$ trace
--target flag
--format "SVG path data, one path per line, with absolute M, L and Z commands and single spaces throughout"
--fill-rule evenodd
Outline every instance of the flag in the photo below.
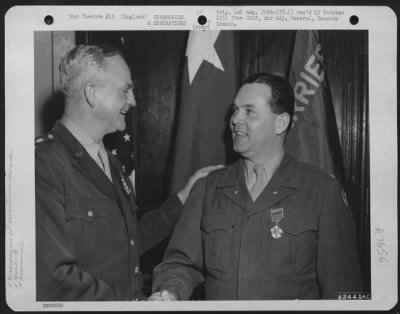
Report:
M 228 127 L 230 109 L 238 86 L 238 77 L 235 52 L 234 31 L 191 31 L 188 38 L 184 71 L 182 78 L 181 96 L 179 105 L 178 122 L 172 158 L 170 189 L 172 193 L 179 191 L 186 183 L 191 174 L 198 169 L 209 165 L 222 164 L 226 163 L 228 153 L 231 148 L 229 144 L 230 135 Z
M 293 54 L 289 76 L 289 80 L 294 89 L 295 97 L 295 106 L 294 119 L 292 128 L 289 132 L 286 145 L 287 151 L 301 161 L 313 165 L 322 169 L 339 180 L 343 181 L 343 165 L 339 138 L 333 106 L 329 90 L 325 68 L 323 62 L 322 50 L 317 31 L 301 30 L 296 32 Z

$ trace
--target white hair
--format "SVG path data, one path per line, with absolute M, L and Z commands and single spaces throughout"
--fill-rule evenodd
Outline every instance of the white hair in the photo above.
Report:
M 105 58 L 117 55 L 123 57 L 121 52 L 116 48 L 109 46 L 82 45 L 78 45 L 67 53 L 62 59 L 59 66 L 60 78 L 60 84 L 61 90 L 66 96 L 70 96 L 79 92 L 87 82 L 97 76 L 101 72 L 105 70 L 106 66 Z

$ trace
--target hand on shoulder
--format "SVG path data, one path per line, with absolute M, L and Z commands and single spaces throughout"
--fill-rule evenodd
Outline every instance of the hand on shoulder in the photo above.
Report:
M 185 205 L 186 200 L 190 193 L 195 183 L 201 178 L 205 177 L 211 172 L 224 167 L 224 165 L 214 165 L 212 166 L 208 166 L 200 169 L 194 172 L 193 174 L 189 179 L 184 188 L 177 193 L 178 198 L 179 198 L 183 205 L 184 203 Z

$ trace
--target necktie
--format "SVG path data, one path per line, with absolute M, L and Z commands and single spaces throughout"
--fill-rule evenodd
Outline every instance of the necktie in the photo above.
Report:
M 249 190 L 253 200 L 254 202 L 261 193 L 265 187 L 267 183 L 266 172 L 265 174 L 264 166 L 262 165 L 255 165 L 253 169 L 254 174 L 255 178 L 255 182 L 251 187 Z
M 111 181 L 112 181 L 111 174 L 109 166 L 107 154 L 105 150 L 100 146 L 99 147 L 97 154 L 98 159 L 100 163 L 99 164 L 99 165 L 110 180 Z
M 101 154 L 100 149 L 101 151 L 100 147 L 97 154 L 98 159 L 99 159 L 102 170 L 105 172 L 105 165 L 102 157 Z

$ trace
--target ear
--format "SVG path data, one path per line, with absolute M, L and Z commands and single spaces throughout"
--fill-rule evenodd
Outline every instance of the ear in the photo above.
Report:
M 278 115 L 275 124 L 275 133 L 278 135 L 280 135 L 285 132 L 288 127 L 290 121 L 290 117 L 288 113 L 284 112 L 284 113 Z
M 89 106 L 93 108 L 96 104 L 96 90 L 95 86 L 92 82 L 88 82 L 84 88 L 84 95 L 87 102 Z

